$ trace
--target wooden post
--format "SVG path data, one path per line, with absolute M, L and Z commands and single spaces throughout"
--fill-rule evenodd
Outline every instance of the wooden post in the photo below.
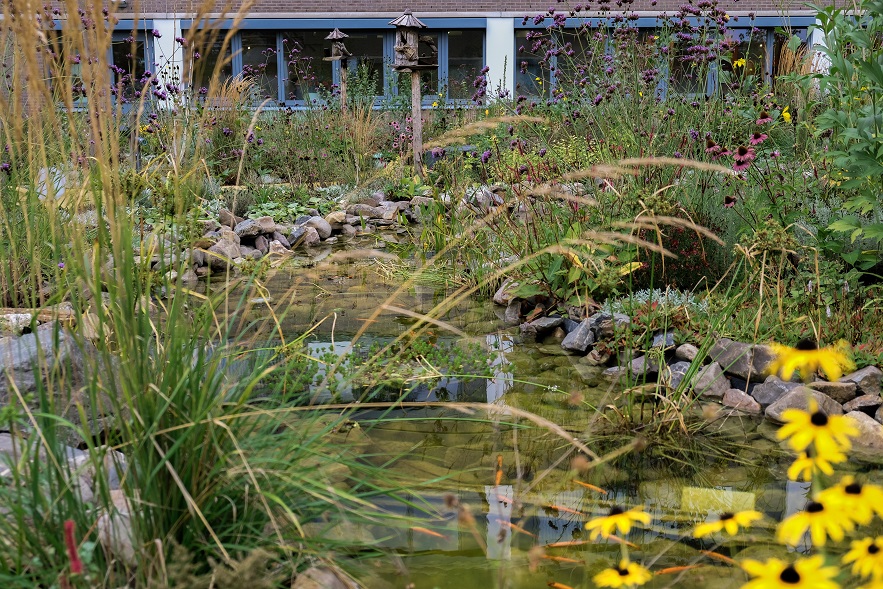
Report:
M 422 134 L 422 103 L 420 71 L 411 71 L 412 132 L 412 142 L 415 174 L 423 180 L 423 163 L 422 159 L 423 155 Z
M 340 75 L 340 99 L 341 111 L 345 112 L 347 109 L 347 88 L 348 62 L 346 58 L 345 58 L 340 61 L 341 66 Z

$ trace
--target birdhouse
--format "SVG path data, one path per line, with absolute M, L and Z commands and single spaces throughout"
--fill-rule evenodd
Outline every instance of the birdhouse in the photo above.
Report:
M 431 37 L 420 37 L 419 33 L 420 29 L 427 28 L 427 25 L 414 16 L 410 10 L 406 10 L 404 14 L 389 23 L 396 27 L 395 54 L 393 69 L 400 72 L 410 72 L 437 67 L 437 52 L 434 41 Z
M 335 61 L 344 60 L 352 55 L 347 49 L 342 41 L 349 36 L 336 28 L 324 39 L 332 41 L 330 57 L 325 57 L 324 60 L 329 61 Z

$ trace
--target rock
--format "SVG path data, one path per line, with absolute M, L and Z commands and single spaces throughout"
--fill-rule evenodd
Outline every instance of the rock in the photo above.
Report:
M 883 449 L 883 425 L 865 413 L 860 411 L 853 411 L 846 414 L 847 417 L 851 418 L 859 431 L 859 435 L 852 439 L 853 446 L 876 449 Z
M 237 224 L 234 228 L 234 232 L 241 238 L 253 238 L 261 234 L 271 232 L 275 229 L 275 223 L 273 223 L 271 227 L 267 227 L 268 223 L 262 223 L 261 220 L 268 219 L 272 222 L 272 218 L 268 217 L 263 217 L 260 219 L 247 219 Z
M 599 312 L 588 318 L 589 325 L 593 332 L 596 341 L 612 338 L 617 331 L 631 324 L 631 318 L 627 315 L 619 313 L 609 314 L 610 313 Z
M 839 382 L 851 382 L 856 384 L 859 393 L 863 395 L 881 394 L 881 381 L 883 381 L 883 371 L 874 366 L 868 366 L 841 378 Z
M 572 331 L 568 333 L 561 343 L 561 347 L 569 352 L 584 354 L 595 341 L 595 336 L 591 326 L 591 319 L 586 319 L 580 323 L 578 327 Z
M 532 343 L 536 342 L 538 334 L 536 327 L 527 322 L 526 322 L 519 325 L 519 330 L 522 337 L 522 343 Z
M 347 213 L 344 211 L 335 211 L 325 216 L 325 220 L 334 228 L 340 227 L 342 225 L 346 223 Z
M 607 369 L 602 372 L 601 377 L 613 383 L 618 383 L 627 381 L 630 371 L 629 367 L 621 366 L 615 366 Z
M 56 385 L 50 386 L 49 391 L 75 391 L 84 384 L 83 350 L 65 330 L 57 329 L 57 347 L 54 342 L 57 325 L 48 324 L 38 328 L 36 332 L 13 338 L 3 338 L 0 342 L 0 367 L 3 371 L 0 375 L 0 406 L 6 406 L 11 399 L 12 382 L 22 396 L 36 392 L 38 385 L 37 377 L 44 381 L 46 376 L 64 373 L 64 386 Z
M 737 342 L 724 337 L 715 343 L 709 351 L 709 358 L 717 363 L 728 373 L 733 374 L 746 381 L 763 382 L 767 375 L 769 367 L 775 356 L 769 347 L 764 345 L 755 345 Z
M 675 345 L 674 340 L 674 332 L 668 331 L 670 332 L 659 333 L 654 335 L 651 346 L 655 348 L 661 347 L 665 349 L 671 348 Z
M 222 271 L 228 268 L 232 260 L 241 256 L 240 246 L 236 243 L 227 239 L 222 239 L 209 248 L 208 252 L 208 261 L 211 268 L 216 271 Z
M 232 229 L 236 224 L 235 218 L 232 212 L 225 208 L 219 211 L 219 216 L 218 220 L 221 226 L 225 226 Z
M 564 317 L 542 317 L 531 322 L 530 325 L 535 328 L 538 334 L 543 335 L 553 330 L 564 323 Z
M 765 412 L 766 417 L 778 422 L 782 422 L 782 414 L 788 409 L 800 409 L 806 411 L 810 410 L 808 400 L 811 396 L 818 404 L 819 410 L 826 415 L 840 415 L 844 412 L 841 405 L 826 395 L 804 386 L 798 386 L 787 392 L 773 403 L 766 407 Z
M 302 244 L 302 242 L 306 233 L 306 227 L 300 226 L 296 227 L 288 237 L 288 240 L 292 248 L 295 248 Z M 267 240 L 267 247 L 269 247 L 269 243 Z
M 520 284 L 507 277 L 493 296 L 493 302 L 498 305 L 503 306 L 508 306 L 508 305 L 514 296 L 514 292 Z
M 193 269 L 187 269 L 181 276 L 181 282 L 186 285 L 191 285 L 195 284 L 198 280 L 198 276 Z
M 266 236 L 260 235 L 255 238 L 254 248 L 258 250 L 263 254 L 267 254 L 269 251 L 269 241 Z
M 691 362 L 685 361 L 679 361 L 668 366 L 663 375 L 663 378 L 670 388 L 677 389 L 686 376 L 687 373 L 691 366 Z
M 326 220 L 319 216 L 314 216 L 307 220 L 305 224 L 306 227 L 311 227 L 315 229 L 321 239 L 326 239 L 331 236 L 332 230 L 331 225 Z
M 642 355 L 632 360 L 629 364 L 629 369 L 631 374 L 636 377 L 644 376 L 650 373 L 655 373 L 660 369 L 657 360 L 646 355 Z
M 702 368 L 691 382 L 691 388 L 703 397 L 718 398 L 722 398 L 731 387 L 730 381 L 729 381 L 720 365 L 716 361 Z
M 510 325 L 515 325 L 520 323 L 521 315 L 521 300 L 512 300 L 507 306 L 504 316 L 504 322 Z
M 239 245 L 241 242 L 240 236 L 233 231 L 223 226 L 218 233 L 218 238 L 215 242 L 223 240 L 231 241 L 237 245 Z
M 382 218 L 382 211 L 374 206 L 366 204 L 354 204 L 356 205 L 351 205 L 347 208 L 346 212 L 350 215 L 369 218 Z
M 691 362 L 696 358 L 700 350 L 695 346 L 689 343 L 685 343 L 677 347 L 675 351 L 675 357 L 680 360 Z
M 191 262 L 196 266 L 207 266 L 207 255 L 205 249 L 193 249 L 191 252 Z
M 339 237 L 335 236 L 331 236 L 324 241 L 325 244 L 332 244 L 337 243 Z
M 304 227 L 303 241 L 302 242 L 305 246 L 309 247 L 316 246 L 321 244 L 321 238 L 317 230 L 313 227 Z
M 342 573 L 326 567 L 312 567 L 297 575 L 290 589 L 360 589 L 357 584 Z
M 606 365 L 611 356 L 609 352 L 602 352 L 595 348 L 589 352 L 586 356 L 581 359 L 581 361 L 585 362 L 591 366 L 599 366 Z
M 264 254 L 258 249 L 249 246 L 243 245 L 240 248 L 241 257 L 249 259 L 258 260 L 263 257 Z
M 203 220 L 198 221 L 203 225 L 203 234 L 208 233 L 216 231 L 220 229 L 221 225 L 218 221 L 211 219 Z
M 22 334 L 24 330 L 30 327 L 33 318 L 30 313 L 8 313 L 0 315 L 0 336 L 6 336 L 10 335 L 17 336 Z
M 349 224 L 343 224 L 340 229 L 341 235 L 345 237 L 351 237 L 357 234 L 356 228 Z
M 269 251 L 269 255 L 279 256 L 283 256 L 292 255 L 292 252 L 287 248 L 280 242 L 276 240 L 270 241 Z
M 580 326 L 580 322 L 567 317 L 566 319 L 565 317 L 562 325 L 566 333 L 570 333 Z
M 753 414 L 762 414 L 762 406 L 750 395 L 741 390 L 730 388 L 724 394 L 722 400 L 722 405 Z
M 874 419 L 877 421 L 883 423 L 883 406 L 882 406 L 875 412 Z
M 410 205 L 413 207 L 427 206 L 431 205 L 435 202 L 432 197 L 422 196 L 418 195 L 413 197 L 410 201 Z
M 782 381 L 778 376 L 769 375 L 762 384 L 755 386 L 750 395 L 764 408 L 769 406 L 780 398 L 786 393 L 800 386 L 800 384 L 791 382 Z
M 844 412 L 860 411 L 870 416 L 874 416 L 877 411 L 883 404 L 883 398 L 879 395 L 862 395 L 851 400 L 843 404 L 843 408 Z
M 272 234 L 272 240 L 280 243 L 283 247 L 287 249 L 291 249 L 290 243 L 284 235 L 278 231 L 274 231 Z
M 853 382 L 839 382 L 817 381 L 807 384 L 808 387 L 823 393 L 827 395 L 836 401 L 842 404 L 849 402 L 857 397 L 857 385 Z
M 111 490 L 110 495 L 113 506 L 110 510 L 103 513 L 96 522 L 96 530 L 100 542 L 110 555 L 130 566 L 134 566 L 137 562 L 134 544 L 134 532 L 131 520 L 131 512 L 127 498 L 122 490 Z

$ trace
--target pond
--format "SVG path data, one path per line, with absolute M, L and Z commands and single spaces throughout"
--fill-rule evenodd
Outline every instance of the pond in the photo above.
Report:
M 775 426 L 734 413 L 713 415 L 699 406 L 689 416 L 709 422 L 699 432 L 688 435 L 676 429 L 669 436 L 639 442 L 640 449 L 595 464 L 574 446 L 574 438 L 600 457 L 634 443 L 637 434 L 617 426 L 623 390 L 601 378 L 602 368 L 563 353 L 557 341 L 519 344 L 516 328 L 507 327 L 494 303 L 472 297 L 453 305 L 423 339 L 444 353 L 461 346 L 482 346 L 485 374 L 451 373 L 433 365 L 428 377 L 401 378 L 391 392 L 397 408 L 367 404 L 352 417 L 358 424 L 360 449 L 366 460 L 413 481 L 409 508 L 399 502 L 381 502 L 386 513 L 417 518 L 420 525 L 367 527 L 342 531 L 338 524 L 320 533 L 354 536 L 396 555 L 370 565 L 371 587 L 453 588 L 593 587 L 592 575 L 619 562 L 622 546 L 614 541 L 591 541 L 585 523 L 615 507 L 642 507 L 653 517 L 650 524 L 628 534 L 630 558 L 662 572 L 650 586 L 739 587 L 746 579 L 732 564 L 732 558 L 781 556 L 787 550 L 774 542 L 775 523 L 805 507 L 810 485 L 786 480 L 789 457 L 775 441 Z M 366 390 L 325 372 L 336 357 L 362 355 L 408 332 L 416 314 L 429 313 L 452 293 L 443 286 L 413 285 L 403 288 L 401 281 L 369 258 L 347 263 L 322 262 L 314 266 L 280 270 L 265 283 L 272 300 L 288 305 L 280 326 L 290 338 L 312 329 L 305 345 L 314 355 L 331 354 L 314 377 L 315 399 L 321 402 L 351 402 Z M 746 534 L 698 540 L 692 537 L 693 527 L 722 513 L 750 509 L 762 512 L 767 518 Z

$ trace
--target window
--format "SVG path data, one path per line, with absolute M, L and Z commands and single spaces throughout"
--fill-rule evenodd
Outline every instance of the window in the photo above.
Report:
M 347 61 L 349 75 L 348 79 L 349 91 L 351 95 L 368 96 L 383 96 L 385 67 L 384 56 L 384 40 L 385 34 L 381 31 L 376 32 L 360 32 L 348 33 L 350 37 L 344 40 L 345 45 L 352 55 Z
M 221 32 L 216 35 L 209 34 L 202 38 L 197 38 L 189 51 L 191 87 L 194 93 L 205 93 L 211 85 L 213 77 L 216 73 L 220 76 L 217 82 L 219 86 L 225 83 L 233 76 L 230 41 L 228 41 L 226 52 L 222 55 L 221 50 L 224 42 L 225 32 Z
M 111 47 L 111 60 L 113 65 L 112 74 L 112 82 L 114 86 L 114 91 L 119 97 L 120 93 L 123 99 L 127 101 L 139 96 L 144 84 L 142 80 L 146 70 L 145 63 L 145 43 L 133 36 L 122 40 L 113 39 Z
M 484 64 L 484 44 L 483 31 L 450 31 L 447 35 L 447 94 L 449 99 L 456 100 L 466 100 L 471 98 L 475 91 L 472 83 L 479 76 Z
M 331 94 L 333 82 L 333 62 L 325 61 L 326 51 L 330 51 L 330 42 L 323 40 L 328 32 L 310 31 L 283 32 L 282 39 L 283 51 L 287 72 L 285 82 L 284 101 L 299 101 L 312 103 Z
M 516 60 L 515 89 L 516 93 L 529 96 L 544 97 L 550 93 L 550 75 L 549 64 L 543 58 L 550 41 L 548 36 L 537 31 L 524 31 L 516 31 Z
M 746 31 L 738 32 L 733 42 L 734 47 L 729 56 L 730 60 L 721 62 L 721 72 L 729 72 L 729 77 L 735 79 L 732 81 L 743 81 L 752 77 L 756 84 L 762 84 L 768 77 L 767 59 L 765 42 L 766 36 L 764 31 L 756 29 L 756 33 Z
M 259 104 L 268 99 L 274 104 L 278 101 L 279 86 L 279 72 L 277 56 L 277 36 L 274 32 L 252 31 L 242 31 L 241 36 L 241 49 L 242 75 L 254 81 L 256 88 L 255 101 Z

